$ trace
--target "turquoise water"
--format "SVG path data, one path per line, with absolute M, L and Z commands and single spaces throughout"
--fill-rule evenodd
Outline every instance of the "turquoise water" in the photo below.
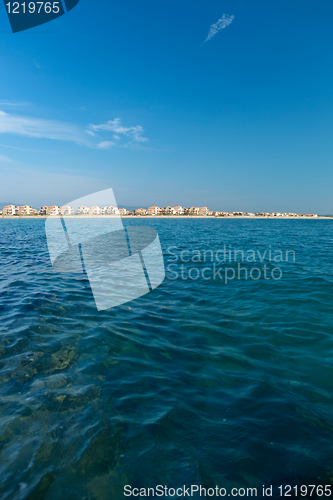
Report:
M 268 220 L 178 219 L 160 220 L 146 219 L 123 224 L 151 225 L 158 231 L 163 249 L 167 275 L 162 285 L 147 295 L 111 310 L 98 312 L 88 282 L 83 275 L 61 275 L 54 272 L 48 256 L 43 220 L 0 220 L 0 381 L 0 487 L 1 499 L 122 499 L 124 485 L 149 488 L 160 484 L 172 487 L 195 484 L 207 487 L 259 487 L 265 484 L 327 484 L 333 481 L 333 251 L 333 222 L 329 220 Z M 239 261 L 243 269 L 239 280 L 237 274 Z

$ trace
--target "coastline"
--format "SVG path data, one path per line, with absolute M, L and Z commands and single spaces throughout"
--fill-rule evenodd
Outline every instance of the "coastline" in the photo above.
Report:
M 225 220 L 236 219 L 251 220 L 256 219 L 279 220 L 329 220 L 333 219 L 333 216 L 323 216 L 311 217 L 301 216 L 297 217 L 287 216 L 219 216 L 202 215 L 204 216 L 196 215 L 162 215 L 162 216 L 146 215 L 73 215 L 68 216 L 63 216 L 60 218 L 69 219 L 106 219 L 110 218 L 133 219 L 154 219 L 158 220 L 167 219 L 216 219 Z M 35 216 L 25 215 L 18 216 L 6 215 L 4 216 L 0 216 L 0 220 L 11 219 L 9 220 L 36 219 L 45 219 L 54 217 L 55 218 L 60 216 L 51 216 L 41 215 Z

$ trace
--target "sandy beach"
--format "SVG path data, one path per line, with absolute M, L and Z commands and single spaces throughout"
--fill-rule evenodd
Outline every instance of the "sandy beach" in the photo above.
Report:
M 255 219 L 280 220 L 284 220 L 288 219 L 293 220 L 322 220 L 333 219 L 333 216 L 326 216 L 308 217 L 304 216 L 292 217 L 285 216 L 281 217 L 249 216 L 217 216 L 177 215 L 164 215 L 160 216 L 146 215 L 143 216 L 137 215 L 72 215 L 70 216 L 62 216 L 63 219 L 104 219 L 111 218 L 134 219 L 159 219 L 157 220 L 166 219 L 217 219 L 221 220 L 236 219 L 250 220 Z M 43 215 L 37 216 L 7 216 L 1 216 L 1 220 L 8 219 L 14 220 L 29 219 L 39 219 L 56 218 L 60 216 L 47 216 Z

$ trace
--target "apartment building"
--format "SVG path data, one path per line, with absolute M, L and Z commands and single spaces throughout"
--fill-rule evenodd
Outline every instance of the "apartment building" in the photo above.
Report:
M 128 213 L 127 209 L 123 208 L 122 208 L 120 209 L 119 210 L 119 215 L 126 215 Z
M 174 213 L 179 214 L 177 215 L 182 215 L 184 214 L 186 209 L 184 207 L 180 206 L 175 206 L 174 208 L 173 206 Z
M 50 216 L 60 215 L 60 207 L 58 206 L 49 206 L 46 215 L 52 215 Z
M 208 214 L 209 211 L 207 207 L 200 207 L 198 213 L 198 215 L 202 216 L 207 215 L 208 215 Z
M 27 205 L 22 206 L 16 207 L 16 214 L 19 215 L 30 215 L 33 209 L 29 206 Z
M 117 207 L 113 206 L 106 206 L 101 209 L 101 214 L 110 215 L 119 215 L 119 209 Z
M 139 209 L 138 209 L 134 211 L 135 215 L 147 215 L 147 210 L 142 208 L 141 208 Z
M 191 215 L 198 215 L 199 213 L 199 207 L 192 207 L 194 206 L 191 207 L 188 209 L 188 213 Z
M 64 206 L 60 208 L 60 214 L 64 216 L 74 215 L 74 209 L 72 207 L 68 206 Z
M 60 207 L 58 206 L 49 206 L 51 207 L 46 207 L 46 215 L 51 216 L 60 215 Z
M 25 206 L 19 207 L 17 207 L 17 214 L 20 215 L 38 215 L 38 210 L 35 209 L 30 206 L 26 205 Z
M 174 208 L 170 206 L 166 206 L 168 207 L 163 208 L 163 213 L 166 215 L 174 215 L 175 213 Z
M 89 207 L 84 206 L 80 206 L 80 208 L 79 206 L 76 213 L 79 214 L 88 214 L 89 212 Z
M 102 215 L 103 211 L 102 210 L 99 206 L 92 206 L 94 207 L 89 207 L 88 210 L 88 214 L 91 215 Z
M 162 213 L 162 209 L 160 207 L 154 206 L 150 206 L 152 207 L 149 207 L 147 212 L 149 216 L 150 215 L 157 215 L 161 213 Z
M 60 215 L 60 207 L 56 206 L 43 206 L 39 211 L 39 215 L 45 215 L 49 216 L 52 215 L 52 216 L 56 215 Z
M 3 213 L 3 215 L 16 215 L 16 213 L 17 207 L 14 205 L 7 205 L 9 206 L 5 206 L 2 211 Z

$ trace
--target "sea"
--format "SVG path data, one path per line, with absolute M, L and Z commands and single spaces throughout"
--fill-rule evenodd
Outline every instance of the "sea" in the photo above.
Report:
M 107 310 L 97 310 L 87 275 L 56 272 L 51 265 L 45 233 L 45 221 L 37 219 L 0 219 L 0 498 L 20 500 L 109 500 L 148 496 L 152 498 L 199 498 L 217 496 L 253 496 L 250 489 L 256 488 L 258 498 L 279 498 L 283 492 L 304 497 L 310 493 L 301 486 L 315 485 L 314 499 L 322 484 L 329 492 L 333 480 L 333 220 L 200 219 L 123 219 L 124 225 L 151 226 L 158 232 L 165 264 L 165 279 L 157 288 L 139 298 Z

